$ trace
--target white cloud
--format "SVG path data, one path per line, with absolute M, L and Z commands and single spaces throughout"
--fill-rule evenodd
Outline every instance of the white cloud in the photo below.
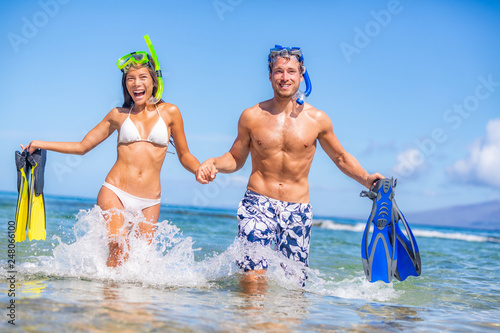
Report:
M 392 171 L 396 177 L 400 178 L 404 178 L 417 177 L 423 173 L 428 169 L 428 165 L 425 161 L 425 155 L 419 149 L 415 148 L 411 148 L 401 153 L 397 156 L 397 164 L 393 167 Z
M 486 129 L 486 136 L 475 141 L 470 147 L 468 156 L 458 161 L 448 169 L 451 175 L 463 181 L 468 182 L 496 187 L 500 187 L 500 119 L 489 120 Z

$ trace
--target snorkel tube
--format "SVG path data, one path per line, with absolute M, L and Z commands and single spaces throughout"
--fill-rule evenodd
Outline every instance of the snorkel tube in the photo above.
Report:
M 157 91 L 154 97 L 152 97 L 153 103 L 154 104 L 161 100 L 163 89 L 163 80 L 161 71 L 156 53 L 151 41 L 149 37 L 149 35 L 145 35 L 144 37 L 152 58 L 153 59 L 155 68 L 154 69 L 156 73 L 158 81 L 158 86 Z
M 303 92 L 299 89 L 295 95 L 296 99 L 296 101 L 299 105 L 303 105 L 305 100 L 310 94 L 312 90 L 312 87 L 310 79 L 308 74 L 307 69 L 306 69 L 303 75 L 305 82 L 306 86 L 306 90 L 307 91 Z

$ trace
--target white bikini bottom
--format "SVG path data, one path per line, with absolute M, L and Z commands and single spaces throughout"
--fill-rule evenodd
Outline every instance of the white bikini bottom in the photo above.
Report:
M 155 205 L 160 204 L 161 199 L 154 199 L 142 198 L 134 196 L 104 181 L 103 186 L 106 187 L 115 193 L 123 205 L 125 210 L 138 211 L 142 211 L 142 210 Z

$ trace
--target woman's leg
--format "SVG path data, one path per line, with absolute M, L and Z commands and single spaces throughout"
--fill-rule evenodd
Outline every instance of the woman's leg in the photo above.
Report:
M 123 204 L 113 191 L 106 187 L 102 186 L 97 197 L 97 204 L 104 212 L 103 214 L 106 221 L 109 234 L 109 253 L 107 261 L 107 267 L 116 267 L 121 265 L 128 257 L 127 249 L 128 245 L 128 232 L 127 228 L 124 228 L 124 216 L 120 212 L 108 211 L 111 209 L 123 210 Z
M 159 218 L 160 210 L 160 204 L 156 204 L 158 205 L 151 206 L 142 210 L 146 222 L 140 222 L 137 229 L 138 233 L 137 237 L 145 237 L 148 241 L 148 243 L 151 243 L 156 229 L 156 224 Z

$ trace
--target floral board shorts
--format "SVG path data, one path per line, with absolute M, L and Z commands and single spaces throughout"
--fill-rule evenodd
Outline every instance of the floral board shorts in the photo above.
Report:
M 274 242 L 274 249 L 280 252 L 287 258 L 292 260 L 301 262 L 308 267 L 308 261 L 311 229 L 312 223 L 312 209 L 311 204 L 286 202 L 273 199 L 249 190 L 247 190 L 244 197 L 241 201 L 237 213 L 238 223 L 238 239 L 244 239 L 251 243 L 258 243 L 264 246 L 270 246 L 271 242 Z M 237 262 L 238 266 L 246 272 L 252 270 L 268 268 L 268 260 L 260 255 L 255 256 L 251 254 L 246 254 L 243 260 Z

